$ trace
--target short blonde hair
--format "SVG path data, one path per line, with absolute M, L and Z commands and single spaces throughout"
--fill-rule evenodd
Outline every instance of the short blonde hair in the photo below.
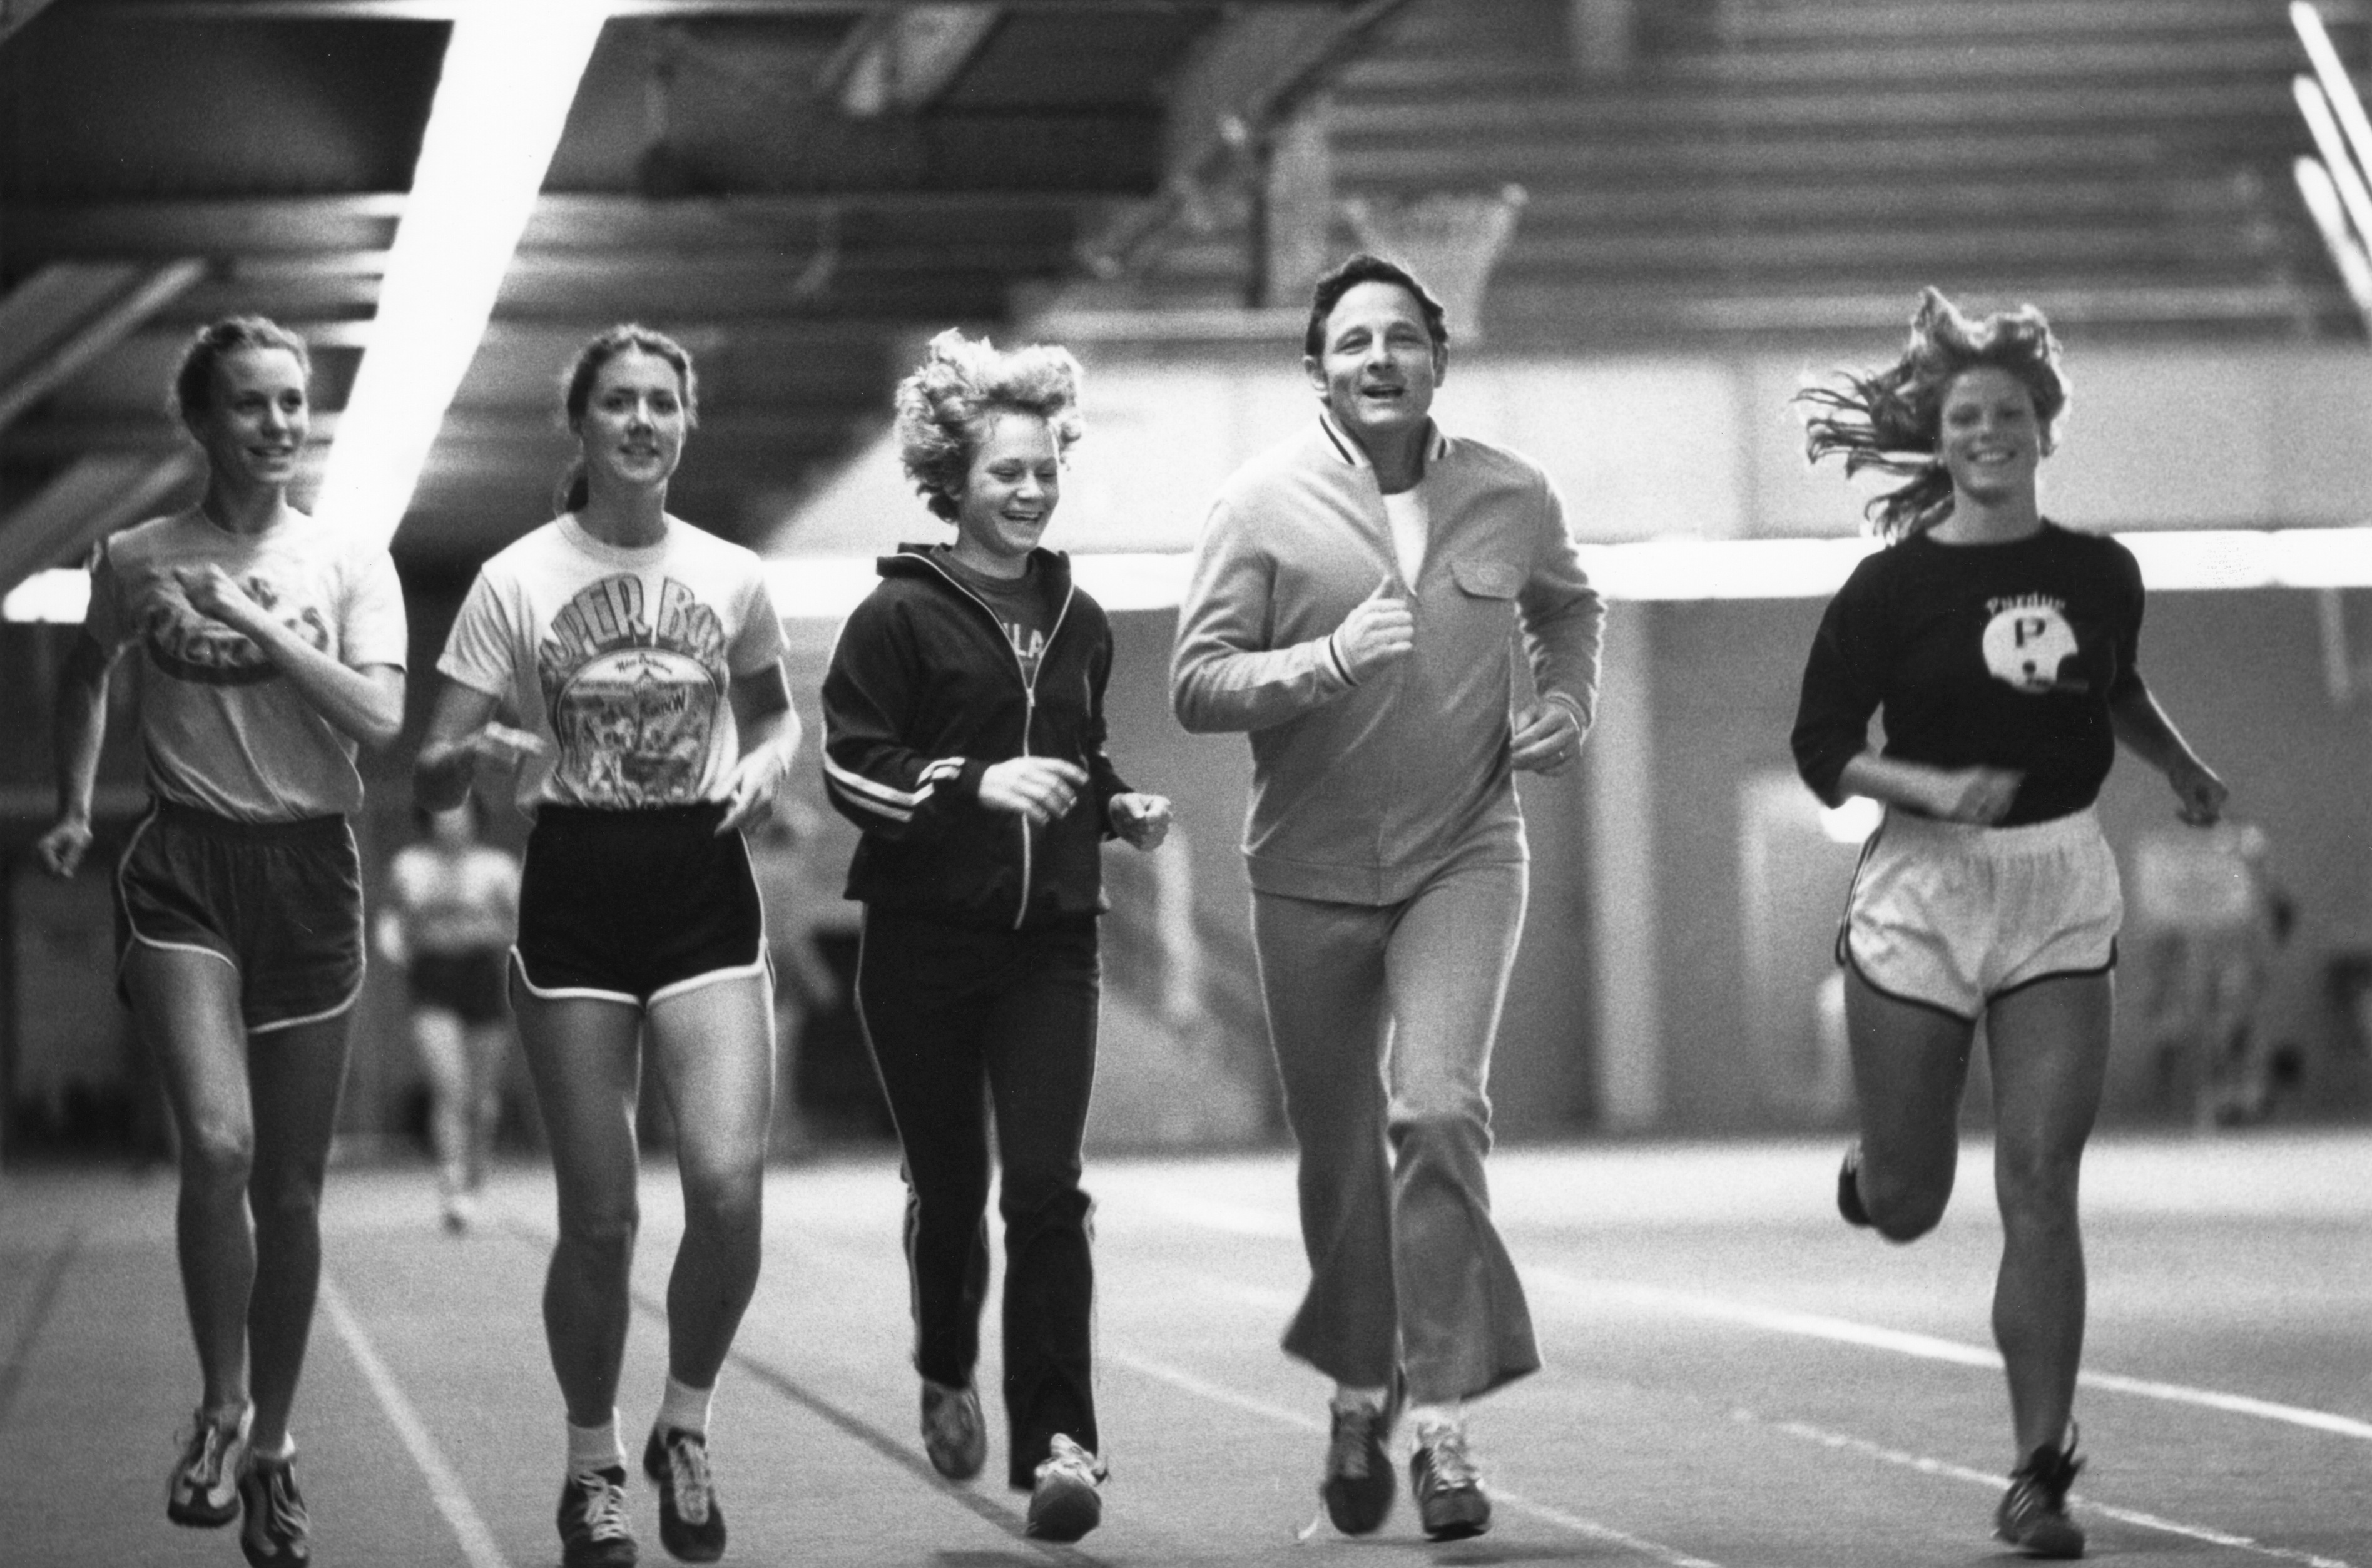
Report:
M 988 339 L 971 340 L 952 328 L 932 339 L 924 363 L 900 383 L 895 396 L 895 429 L 903 467 L 933 514 L 952 522 L 973 459 L 985 434 L 988 417 L 1002 411 L 1032 414 L 1044 420 L 1063 453 L 1085 432 L 1078 404 L 1082 371 L 1076 358 L 1064 347 L 1038 344 L 1008 352 L 997 350 Z

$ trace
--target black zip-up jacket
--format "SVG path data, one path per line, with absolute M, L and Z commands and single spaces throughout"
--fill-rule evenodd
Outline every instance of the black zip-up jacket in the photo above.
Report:
M 882 581 L 843 624 L 822 689 L 825 783 L 833 806 L 865 831 L 850 865 L 846 894 L 866 903 L 987 925 L 1017 926 L 1052 916 L 1101 911 L 1100 842 L 1110 835 L 1108 802 L 1128 789 L 1106 757 L 1103 699 L 1113 651 L 1109 621 L 1100 607 L 1073 586 L 1066 555 L 1043 550 L 1032 552 L 1058 610 L 1033 682 L 1025 679 L 1021 662 L 988 605 L 941 567 L 924 546 L 907 544 L 878 563 Z M 1023 755 L 1054 757 L 1081 766 L 1090 780 L 1067 815 L 1040 829 L 1017 814 L 990 810 L 979 801 L 982 775 L 994 763 Z

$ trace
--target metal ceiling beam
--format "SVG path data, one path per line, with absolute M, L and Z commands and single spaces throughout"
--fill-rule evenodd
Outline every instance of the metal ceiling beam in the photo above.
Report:
M 108 533 L 164 511 L 174 499 L 193 493 L 204 469 L 203 458 L 185 441 L 168 453 L 114 452 L 84 456 L 49 482 L 32 499 L 0 519 L 0 594 L 5 594 L 34 572 L 70 562 Z
M 207 270 L 203 261 L 183 259 L 153 267 L 134 263 L 52 263 L 42 268 L 0 300 L 0 429 L 135 330 L 144 321 L 199 281 Z
M 4 42 L 46 8 L 52 0 L 0 0 L 0 42 Z

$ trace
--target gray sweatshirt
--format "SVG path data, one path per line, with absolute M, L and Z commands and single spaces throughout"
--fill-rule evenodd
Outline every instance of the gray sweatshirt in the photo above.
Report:
M 1539 467 L 1509 450 L 1434 431 L 1419 493 L 1429 517 L 1426 549 L 1414 585 L 1401 581 L 1378 481 L 1359 447 L 1324 417 L 1304 436 L 1257 457 L 1222 485 L 1199 540 L 1172 659 L 1171 699 L 1178 719 L 1190 732 L 1250 731 L 1255 772 L 1243 846 L 1256 891 L 1369 905 L 1403 902 L 1454 854 L 1521 861 L 1526 852 L 1508 756 L 1516 679 L 1511 632 L 1520 624 L 1540 693 L 1570 705 L 1586 732 L 1593 715 L 1603 606 L 1579 565 L 1555 491 Z M 1333 654 L 1330 633 L 1384 581 L 1412 599 L 1416 629 L 1413 653 L 1354 684 Z

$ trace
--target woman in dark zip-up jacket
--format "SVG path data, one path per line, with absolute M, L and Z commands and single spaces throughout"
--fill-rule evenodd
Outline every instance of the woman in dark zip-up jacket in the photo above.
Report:
M 864 830 L 846 889 L 866 909 L 855 998 L 905 1153 L 906 1229 L 924 1451 L 942 1475 L 970 1480 L 986 1462 L 986 1426 L 972 1378 L 989 1264 L 984 1217 L 990 1171 L 983 1090 L 995 1107 L 1007 1255 L 1004 1318 L 1009 1484 L 1030 1492 L 1029 1533 L 1074 1541 L 1099 1522 L 1102 1462 L 1092 1393 L 1092 1272 L 1080 1151 L 1093 1075 L 1099 979 L 1100 842 L 1113 836 L 1148 851 L 1167 833 L 1169 802 L 1128 789 L 1104 753 L 1103 696 L 1112 644 L 1103 610 L 1072 584 L 1066 557 L 1037 547 L 1058 501 L 1062 456 L 1079 433 L 1076 362 L 1061 348 L 1032 347 L 1007 354 L 948 331 L 898 390 L 898 431 L 905 466 L 932 511 L 958 530 L 951 546 L 907 545 L 880 562 L 881 582 L 843 626 L 823 689 L 826 790 L 836 807 Z

